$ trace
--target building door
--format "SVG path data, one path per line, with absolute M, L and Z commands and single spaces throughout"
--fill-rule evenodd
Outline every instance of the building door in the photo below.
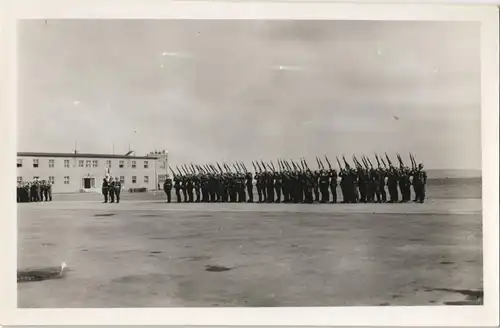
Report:
M 84 180 L 83 186 L 84 184 L 84 189 L 90 189 L 92 186 L 92 178 L 86 178 L 82 179 Z

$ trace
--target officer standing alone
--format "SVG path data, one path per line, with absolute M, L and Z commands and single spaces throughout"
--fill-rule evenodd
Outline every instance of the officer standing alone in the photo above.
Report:
M 119 203 L 120 201 L 121 185 L 121 181 L 120 183 L 119 177 L 115 177 L 114 188 L 114 193 L 116 197 L 116 203 Z
M 171 196 L 172 184 L 172 180 L 167 174 L 163 187 L 164 191 L 166 195 L 166 201 L 169 203 L 171 203 Z
M 103 178 L 102 185 L 102 193 L 104 196 L 104 202 L 102 203 L 107 203 L 108 201 L 108 190 L 109 184 L 107 179 L 105 178 Z

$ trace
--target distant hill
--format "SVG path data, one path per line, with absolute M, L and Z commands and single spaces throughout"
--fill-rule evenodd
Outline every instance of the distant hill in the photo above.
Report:
M 482 171 L 480 170 L 454 170 L 434 169 L 430 169 L 428 170 L 427 171 L 428 179 L 455 179 L 460 178 L 464 179 L 473 178 L 481 178 L 482 176 Z

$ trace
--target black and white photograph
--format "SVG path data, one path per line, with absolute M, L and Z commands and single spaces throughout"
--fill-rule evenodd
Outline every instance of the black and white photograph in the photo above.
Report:
M 470 20 L 271 19 L 182 19 L 72 18 L 37 17 L 16 20 L 16 116 L 17 308 L 22 309 L 210 308 L 403 307 L 461 308 L 485 306 L 483 187 L 482 82 L 481 22 Z

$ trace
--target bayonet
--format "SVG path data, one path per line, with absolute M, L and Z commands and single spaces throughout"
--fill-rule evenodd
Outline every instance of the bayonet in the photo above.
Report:
M 221 174 L 224 172 L 221 167 L 219 163 L 217 161 L 216 164 L 217 162 L 217 166 L 219 169 Z
M 346 169 L 349 169 L 350 167 L 346 160 L 344 154 L 343 157 L 342 155 L 345 166 Z
M 375 156 L 378 166 L 379 170 L 381 168 L 380 161 L 378 156 L 375 152 Z
M 339 170 L 342 170 L 342 167 L 340 162 L 338 158 L 338 156 L 336 156 L 336 158 L 339 168 Z
M 330 162 L 326 154 L 325 155 L 325 159 L 329 167 L 329 170 L 332 170 L 332 167 Z
M 389 155 L 388 157 L 387 153 L 385 153 L 387 161 L 387 162 L 391 168 L 393 166 L 391 161 L 390 160 Z
M 261 163 L 265 173 L 266 172 L 267 172 L 266 166 L 262 160 L 261 159 Z

